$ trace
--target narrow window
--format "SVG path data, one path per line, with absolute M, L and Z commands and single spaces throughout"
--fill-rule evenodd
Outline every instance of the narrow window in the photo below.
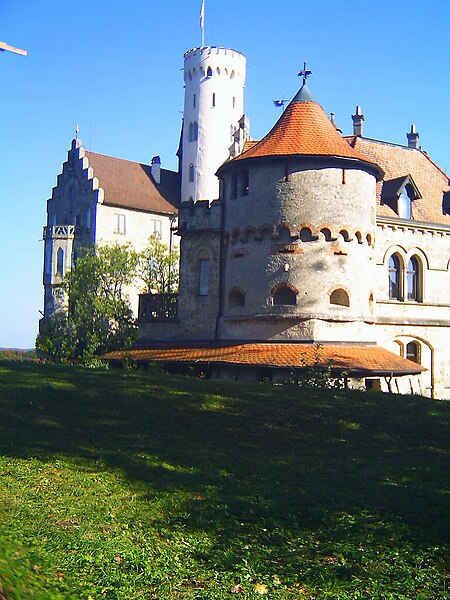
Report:
M 389 264 L 389 298 L 399 300 L 401 299 L 400 293 L 400 280 L 401 270 L 399 257 L 395 254 L 390 257 Z
M 58 248 L 57 255 L 57 264 L 56 273 L 61 276 L 63 276 L 64 272 L 64 251 L 62 248 Z
M 212 69 L 213 68 L 209 67 L 207 69 L 207 77 L 212 77 L 213 73 Z
M 52 251 L 52 247 L 48 240 L 45 242 L 44 261 L 44 270 L 45 274 L 50 275 L 51 273 Z
M 416 302 L 420 301 L 420 290 L 419 285 L 420 271 L 419 262 L 416 257 L 412 257 L 409 261 L 407 266 L 406 277 L 407 300 L 416 301 Z
M 230 195 L 232 199 L 236 199 L 238 194 L 237 195 L 238 189 L 238 177 L 237 172 L 233 172 L 231 175 L 231 186 Z
M 156 234 L 158 238 L 160 238 L 161 240 L 162 234 L 162 221 L 159 219 L 151 219 L 151 224 L 152 234 Z
M 193 97 L 193 108 L 196 108 L 196 95 L 194 92 Z
M 189 181 L 190 183 L 194 182 L 195 173 L 194 169 L 194 165 L 191 163 L 189 166 Z
M 249 194 L 249 171 L 250 170 L 246 169 L 242 171 L 241 176 L 241 196 L 245 196 Z
M 200 258 L 198 265 L 199 281 L 198 292 L 200 296 L 207 296 L 208 294 L 209 267 L 209 258 Z
M 125 220 L 125 215 L 116 213 L 115 216 L 115 220 L 114 233 L 123 235 L 126 233 Z
M 214 92 L 212 95 L 212 107 L 215 107 L 216 103 L 216 95 Z
M 422 363 L 421 362 L 421 348 L 419 343 L 415 341 L 411 341 L 413 342 L 409 342 L 406 346 L 406 358 L 418 364 Z
M 273 305 L 296 305 L 297 296 L 294 291 L 290 289 L 286 284 L 277 288 L 273 294 Z
M 89 206 L 86 210 L 85 215 L 85 225 L 87 230 L 90 231 L 91 227 L 92 212 L 90 207 Z
M 189 124 L 188 133 L 188 141 L 190 142 L 197 141 L 198 139 L 198 123 L 196 122 L 192 122 Z
M 236 99 L 233 95 L 232 102 L 232 107 L 234 110 L 236 103 Z

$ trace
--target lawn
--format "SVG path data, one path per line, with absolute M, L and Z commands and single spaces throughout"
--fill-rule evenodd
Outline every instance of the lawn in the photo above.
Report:
M 384 394 L 302 389 L 292 386 L 251 385 L 175 377 L 156 371 L 94 370 L 16 362 L 0 362 L 0 600 L 47 599 L 211 599 L 264 597 L 278 599 L 401 599 L 442 600 L 450 598 L 448 542 L 450 538 L 449 429 L 450 403 Z

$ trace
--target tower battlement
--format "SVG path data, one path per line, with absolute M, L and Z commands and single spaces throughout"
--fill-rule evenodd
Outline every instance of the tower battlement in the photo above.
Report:
M 244 112 L 244 88 L 246 68 L 246 59 L 244 55 L 234 50 L 217 46 L 205 46 L 191 49 L 184 54 L 184 67 L 185 97 L 183 118 L 181 198 L 182 202 L 206 200 L 210 202 L 219 197 L 219 184 L 215 172 L 230 156 L 230 150 L 235 140 L 235 133 L 239 128 Z
M 179 229 L 181 235 L 191 232 L 218 231 L 221 225 L 221 206 L 220 201 L 216 200 L 211 203 L 204 201 L 193 202 L 193 201 L 183 202 L 179 210 Z

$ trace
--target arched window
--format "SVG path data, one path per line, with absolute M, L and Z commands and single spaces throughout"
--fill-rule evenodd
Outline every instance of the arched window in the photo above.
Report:
M 296 293 L 292 289 L 286 285 L 281 285 L 276 288 L 273 293 L 273 305 L 296 305 L 297 297 Z
M 209 67 L 207 69 L 207 77 L 212 77 L 213 73 L 212 69 L 213 68 Z
M 199 256 L 198 261 L 198 294 L 201 296 L 208 296 L 209 278 L 209 259 L 206 252 L 202 252 Z
M 63 276 L 64 272 L 64 251 L 62 248 L 58 248 L 57 253 L 57 266 L 56 273 L 59 275 Z
M 420 364 L 421 360 L 421 348 L 419 343 L 415 341 L 410 341 L 406 346 L 406 358 L 418 364 Z
M 401 264 L 398 255 L 394 254 L 389 258 L 389 298 L 399 300 L 401 299 Z
M 303 227 L 300 232 L 300 240 L 305 242 L 312 241 L 313 239 L 311 229 L 310 229 L 307 227 Z
M 323 228 L 322 230 L 321 228 L 321 233 L 324 235 L 325 241 L 331 241 L 332 239 L 332 237 L 331 232 L 329 228 Z
M 343 289 L 335 289 L 330 295 L 330 304 L 343 306 L 348 307 L 350 306 L 349 297 L 347 292 Z
M 244 306 L 245 304 L 245 297 L 242 291 L 238 290 L 239 289 L 234 289 L 230 291 L 229 296 L 229 306 L 231 307 L 235 307 Z
M 192 163 L 189 166 L 189 181 L 190 183 L 194 182 L 195 173 L 194 166 Z
M 420 267 L 419 262 L 417 258 L 413 256 L 409 261 L 407 266 L 406 275 L 406 294 L 407 300 L 416 301 L 416 302 L 420 301 Z

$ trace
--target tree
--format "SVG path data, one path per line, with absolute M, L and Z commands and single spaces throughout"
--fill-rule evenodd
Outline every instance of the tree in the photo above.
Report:
M 88 363 L 93 361 L 95 356 L 131 345 L 137 340 L 138 330 L 125 288 L 134 282 L 139 256 L 127 246 L 98 246 L 81 250 L 71 271 L 66 275 L 60 290 L 66 302 L 67 312 L 57 314 L 43 321 L 36 342 L 36 348 L 42 353 L 59 362 L 75 362 Z
M 179 277 L 179 252 L 178 248 L 173 248 L 162 242 L 157 234 L 154 234 L 149 237 L 147 248 L 139 254 L 138 269 L 138 276 L 144 285 L 144 292 L 161 293 L 172 293 L 178 291 Z

